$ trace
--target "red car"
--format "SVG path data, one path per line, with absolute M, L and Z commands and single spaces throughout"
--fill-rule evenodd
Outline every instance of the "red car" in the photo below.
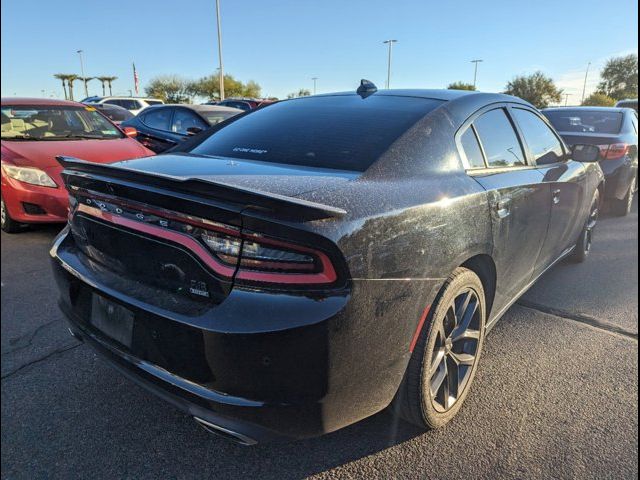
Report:
M 155 155 L 129 135 L 135 135 L 135 130 L 126 133 L 93 107 L 74 102 L 48 99 L 2 98 L 1 103 L 1 182 L 1 229 L 10 233 L 20 231 L 23 224 L 62 222 L 67 221 L 68 197 L 61 176 L 62 169 L 55 158 L 56 155 L 66 155 L 100 163 L 112 163 L 120 160 Z

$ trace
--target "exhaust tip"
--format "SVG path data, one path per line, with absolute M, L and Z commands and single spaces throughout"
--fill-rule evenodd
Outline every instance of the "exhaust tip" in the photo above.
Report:
M 196 422 L 203 428 L 210 433 L 223 437 L 234 442 L 245 446 L 249 446 L 257 444 L 257 441 L 241 433 L 233 431 L 229 429 L 212 423 L 199 417 L 193 417 Z

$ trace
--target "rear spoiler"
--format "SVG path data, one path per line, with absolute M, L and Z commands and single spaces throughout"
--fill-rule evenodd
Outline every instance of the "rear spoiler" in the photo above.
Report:
M 56 156 L 56 159 L 64 169 L 63 174 L 67 188 L 80 187 L 90 182 L 95 181 L 122 183 L 133 183 L 143 187 L 148 186 L 165 190 L 202 197 L 210 200 L 227 202 L 234 204 L 242 209 L 250 209 L 275 213 L 299 220 L 315 220 L 329 218 L 336 218 L 344 216 L 347 212 L 343 209 L 292 197 L 232 185 L 221 182 L 217 182 L 193 178 L 186 178 L 146 172 L 115 165 L 94 163 L 68 156 Z

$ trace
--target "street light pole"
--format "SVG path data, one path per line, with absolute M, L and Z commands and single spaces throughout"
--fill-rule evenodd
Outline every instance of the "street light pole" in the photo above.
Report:
M 390 87 L 391 68 L 392 52 L 392 45 L 398 41 L 394 39 L 390 39 L 383 42 L 383 43 L 388 45 L 388 66 L 387 77 L 386 88 L 389 89 Z
M 82 79 L 84 86 L 85 93 L 85 97 L 88 97 L 88 91 L 84 68 L 83 54 L 83 50 L 77 50 L 78 55 L 79 55 L 81 71 Z
M 570 95 L 571 97 L 571 94 L 567 93 L 564 94 L 565 98 L 565 106 L 569 105 L 568 104 L 568 99 Z
M 312 77 L 313 83 L 313 93 L 315 96 L 316 92 L 316 89 L 318 77 Z
M 216 6 L 217 28 L 218 45 L 219 59 L 219 80 L 220 100 L 225 100 L 224 83 L 224 72 L 223 68 L 222 45 L 221 23 L 220 16 L 220 7 L 219 0 L 216 0 Z
M 587 69 L 586 69 L 584 82 L 582 94 L 581 104 L 584 103 L 588 75 L 591 62 L 588 62 Z
M 474 78 L 473 85 L 475 89 L 477 82 L 478 63 L 480 63 L 484 61 L 481 59 L 475 59 L 470 62 L 475 64 L 474 71 Z

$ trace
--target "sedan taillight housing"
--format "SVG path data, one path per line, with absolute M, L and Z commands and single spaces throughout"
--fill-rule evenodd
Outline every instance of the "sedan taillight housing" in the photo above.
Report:
M 610 144 L 597 145 L 600 150 L 600 155 L 603 160 L 613 160 L 621 158 L 627 155 L 630 146 L 625 143 L 616 143 Z
M 239 228 L 200 218 L 122 201 L 118 199 L 94 196 L 71 200 L 70 216 L 78 211 L 139 232 L 179 244 L 197 256 L 217 274 L 226 278 L 248 283 L 265 283 L 301 286 L 314 286 L 334 284 L 338 277 L 332 261 L 324 251 L 295 243 L 274 238 L 255 232 L 243 232 Z

